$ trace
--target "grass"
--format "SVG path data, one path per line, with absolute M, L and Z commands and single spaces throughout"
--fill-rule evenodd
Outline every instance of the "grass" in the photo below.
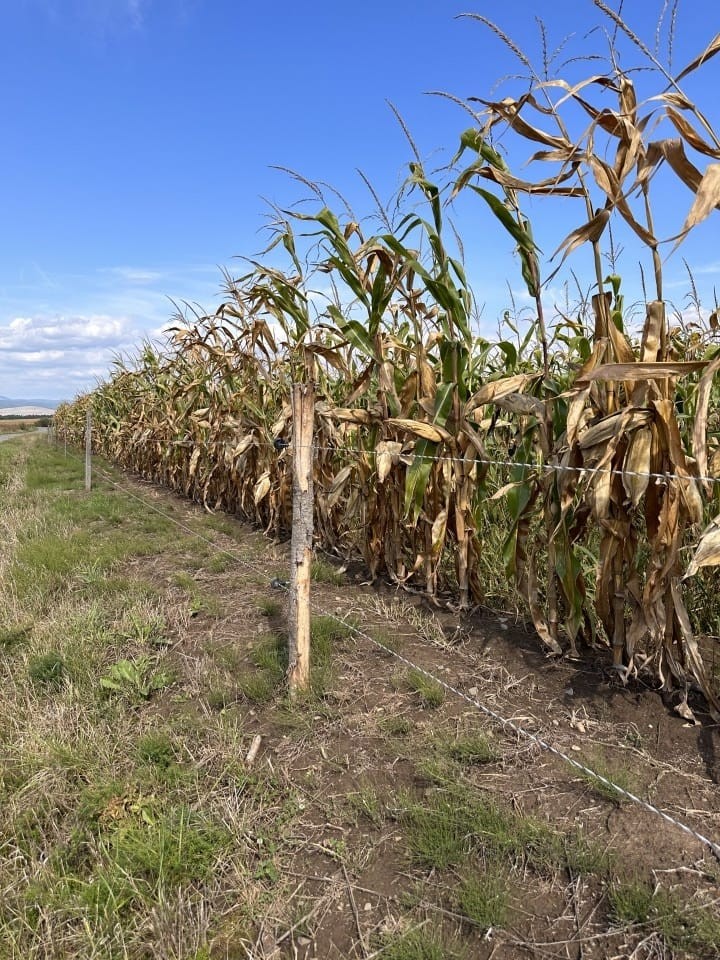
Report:
M 429 709 L 436 709 L 442 705 L 445 699 L 445 688 L 438 682 L 417 669 L 410 669 L 405 676 L 405 681 L 409 689 L 416 694 L 422 706 Z
M 375 826 L 382 824 L 385 818 L 385 805 L 376 788 L 369 783 L 356 791 L 347 795 L 347 803 L 356 814 Z
M 507 924 L 510 912 L 510 893 L 507 874 L 500 868 L 494 865 L 481 872 L 467 874 L 457 890 L 458 908 L 470 921 L 484 932 Z
M 340 586 L 345 582 L 344 571 L 338 569 L 330 563 L 320 558 L 316 558 L 312 560 L 311 569 L 311 579 L 315 582 Z
M 188 595 L 188 606 L 191 617 L 203 613 L 212 618 L 221 618 L 225 609 L 217 596 L 204 591 L 188 571 L 178 570 L 171 576 L 172 583 Z
M 48 651 L 47 653 L 31 656 L 28 663 L 28 674 L 30 679 L 34 684 L 50 688 L 56 688 L 60 686 L 67 673 L 66 665 L 61 655 L 56 651 Z
M 379 721 L 379 726 L 383 732 L 392 737 L 407 737 L 412 731 L 414 727 L 413 721 L 407 716 L 398 715 L 385 718 Z
M 588 760 L 588 766 L 606 780 L 624 790 L 637 795 L 639 790 L 639 783 L 637 778 L 627 766 L 609 765 L 604 757 L 597 755 Z M 592 791 L 599 798 L 609 801 L 619 807 L 629 800 L 607 783 L 589 774 L 581 773 L 580 778 Z
M 32 626 L 27 624 L 0 627 L 0 649 L 11 651 L 18 647 L 26 644 L 31 639 L 32 633 Z
M 262 597 L 257 602 L 257 607 L 260 613 L 269 619 L 277 618 L 282 612 L 282 605 L 277 600 Z
M 439 930 L 430 928 L 428 924 L 424 922 L 419 929 L 413 929 L 405 933 L 387 936 L 382 939 L 381 946 L 381 955 L 384 960 L 461 960 L 464 954 L 455 943 L 448 940 Z
M 459 866 L 472 854 L 479 855 L 486 861 L 503 864 L 524 862 L 543 875 L 550 875 L 558 869 L 607 876 L 612 863 L 603 849 L 584 839 L 580 834 L 563 834 L 535 818 L 504 809 L 493 798 L 478 796 L 476 790 L 460 782 L 437 791 L 426 802 L 410 801 L 401 807 L 400 818 L 411 859 L 423 868 L 438 869 Z
M 441 750 L 447 750 L 448 757 L 465 766 L 480 765 L 496 761 L 500 756 L 496 746 L 492 744 L 485 734 L 478 732 L 473 732 L 465 734 L 461 734 L 450 741 L 440 741 L 437 747 Z
M 652 886 L 644 880 L 629 879 L 615 882 L 609 888 L 608 896 L 611 919 L 619 925 L 638 925 L 658 931 L 669 948 L 689 951 L 696 960 L 714 960 L 720 953 L 720 919 L 713 912 L 711 907 L 688 903 L 676 892 L 669 892 Z

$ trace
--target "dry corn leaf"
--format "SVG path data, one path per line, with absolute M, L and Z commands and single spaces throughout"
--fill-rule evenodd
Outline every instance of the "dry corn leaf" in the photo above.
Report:
M 402 444 L 395 441 L 382 441 L 377 444 L 375 451 L 377 468 L 378 483 L 383 483 L 387 477 L 393 465 L 397 465 L 402 449 Z
M 384 420 L 387 425 L 392 426 L 416 436 L 422 439 L 434 442 L 451 441 L 452 437 L 446 430 L 436 425 L 432 425 L 425 422 L 402 418 L 391 418 Z
M 666 110 L 666 114 L 681 135 L 692 148 L 701 153 L 716 159 L 720 159 L 720 149 L 712 146 L 701 136 L 684 116 L 671 108 L 669 106 Z
M 467 402 L 465 406 L 466 415 L 480 407 L 495 401 L 499 398 L 511 393 L 516 393 L 529 383 L 538 379 L 541 374 L 518 374 L 485 383 Z
M 440 555 L 445 541 L 447 524 L 447 509 L 443 509 L 437 515 L 432 525 L 431 532 L 431 545 L 432 555 L 435 560 Z
M 594 381 L 622 381 L 634 382 L 653 379 L 657 380 L 675 376 L 684 376 L 703 369 L 707 366 L 708 361 L 664 361 L 652 363 L 641 362 L 627 363 L 616 363 L 604 364 L 586 373 L 575 381 L 578 385 Z
M 267 496 L 271 488 L 270 472 L 266 471 L 259 477 L 254 489 L 254 502 L 256 506 Z
M 708 410 L 713 380 L 720 367 L 720 355 L 719 353 L 703 372 L 698 384 L 692 443 L 693 454 L 696 460 L 698 473 L 701 478 L 707 476 L 708 470 L 707 427 Z M 712 484 L 707 480 L 703 480 L 703 485 L 707 494 L 711 494 Z
M 610 221 L 610 208 L 602 208 L 589 221 L 569 234 L 552 255 L 551 260 L 555 258 L 560 251 L 564 251 L 558 269 L 569 255 L 578 247 L 587 242 L 595 242 L 599 239 Z
M 652 427 L 642 427 L 634 432 L 629 442 L 623 466 L 622 481 L 628 497 L 633 507 L 637 507 L 649 484 L 649 479 L 652 439 Z
M 327 493 L 327 504 L 329 508 L 334 507 L 342 495 L 344 488 L 355 468 L 352 463 L 340 470 L 333 480 Z
M 720 514 L 707 526 L 700 537 L 694 553 L 685 573 L 685 579 L 694 576 L 700 568 L 707 566 L 717 566 L 720 562 Z
M 679 81 L 695 70 L 704 63 L 716 55 L 720 50 L 720 34 L 719 32 L 708 45 L 705 50 L 686 66 L 678 75 L 675 79 L 675 83 L 679 83 Z
M 714 163 L 708 165 L 697 188 L 695 198 L 682 229 L 672 250 L 677 248 L 688 233 L 696 226 L 705 220 L 714 209 L 720 209 L 720 163 Z

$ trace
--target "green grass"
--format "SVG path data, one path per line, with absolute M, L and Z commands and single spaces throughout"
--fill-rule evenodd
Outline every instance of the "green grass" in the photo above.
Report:
M 720 954 L 720 919 L 710 906 L 702 907 L 698 904 L 684 902 L 679 893 L 654 888 L 644 880 L 630 879 L 615 882 L 609 887 L 608 896 L 611 919 L 618 925 L 639 925 L 646 929 L 656 930 L 670 949 L 689 951 L 695 960 L 715 960 Z
M 344 572 L 339 570 L 330 563 L 320 558 L 316 558 L 312 561 L 311 568 L 311 579 L 316 582 L 329 584 L 339 586 L 345 582 Z
M 457 945 L 445 938 L 440 930 L 431 929 L 426 922 L 421 924 L 419 929 L 413 929 L 403 934 L 386 936 L 382 939 L 380 956 L 385 960 L 461 960 L 464 954 Z
M 0 649 L 7 651 L 12 651 L 19 647 L 24 646 L 29 642 L 32 636 L 33 630 L 32 626 L 28 624 L 13 625 L 0 627 Z
M 176 762 L 178 758 L 177 748 L 167 732 L 160 730 L 151 730 L 139 738 L 136 749 L 137 757 L 140 762 L 164 769 L 168 768 Z
M 597 755 L 588 760 L 588 766 L 601 776 L 622 789 L 637 795 L 639 791 L 639 783 L 637 778 L 627 766 L 609 765 L 604 757 Z M 626 797 L 598 778 L 581 772 L 580 778 L 592 791 L 595 795 L 620 807 L 624 803 L 629 802 Z
M 270 619 L 278 617 L 282 611 L 282 605 L 276 600 L 268 598 L 262 598 L 257 601 L 257 608 L 262 615 Z
M 436 709 L 442 705 L 445 699 L 445 690 L 440 683 L 427 676 L 419 670 L 412 669 L 407 672 L 405 677 L 405 681 L 409 689 L 416 694 L 422 706 L 428 709 Z
M 604 850 L 577 834 L 564 835 L 540 820 L 504 809 L 492 798 L 477 795 L 477 789 L 457 782 L 431 795 L 426 802 L 410 801 L 401 806 L 400 817 L 410 857 L 417 864 L 426 868 L 442 869 L 461 865 L 472 854 L 480 855 L 484 860 L 504 864 L 525 862 L 541 874 L 550 874 L 558 870 L 572 870 L 579 873 L 607 876 L 612 862 Z
M 449 742 L 439 744 L 439 749 L 446 749 L 449 757 L 464 766 L 480 765 L 493 762 L 499 759 L 499 752 L 483 733 L 476 732 L 474 733 L 461 734 Z
M 495 865 L 489 866 L 485 865 L 485 869 L 468 874 L 461 883 L 457 891 L 458 908 L 469 920 L 483 931 L 505 926 L 508 921 L 510 910 L 510 893 L 508 877 L 505 871 Z
M 51 688 L 57 688 L 61 685 L 67 674 L 66 664 L 61 654 L 56 651 L 48 651 L 47 653 L 31 656 L 28 662 L 28 676 L 35 685 Z

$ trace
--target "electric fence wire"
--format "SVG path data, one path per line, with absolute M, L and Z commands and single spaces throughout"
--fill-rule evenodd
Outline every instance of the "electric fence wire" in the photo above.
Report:
M 410 462 L 414 460 L 441 463 L 459 463 L 469 466 L 476 464 L 484 466 L 497 466 L 544 472 L 571 473 L 592 476 L 619 476 L 661 481 L 678 480 L 688 483 L 701 483 L 716 484 L 720 483 L 720 477 L 708 475 L 695 476 L 689 473 L 685 475 L 669 472 L 649 472 L 607 467 L 597 467 L 552 463 L 484 458 L 479 456 L 457 457 L 416 453 L 411 450 L 406 452 L 399 452 L 393 455 Z M 146 439 L 142 445 L 178 446 L 191 449 L 229 447 L 232 441 L 159 440 Z M 379 455 L 377 450 L 360 451 L 354 448 L 313 444 L 310 449 L 316 452 L 336 453 L 359 461 L 364 458 Z M 255 447 L 273 448 L 277 453 L 290 446 L 285 442 L 279 448 L 277 443 L 253 439 L 246 450 Z

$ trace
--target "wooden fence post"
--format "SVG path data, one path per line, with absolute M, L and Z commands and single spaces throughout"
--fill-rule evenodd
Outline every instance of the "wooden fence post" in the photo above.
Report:
M 88 405 L 86 417 L 85 446 L 85 490 L 90 492 L 92 485 L 92 461 L 91 457 L 92 451 L 92 409 Z
M 288 610 L 289 638 L 289 656 L 288 681 L 291 698 L 299 690 L 307 689 L 310 679 L 310 591 L 314 508 L 313 485 L 314 389 L 312 383 L 293 385 L 292 399 L 293 419 L 293 521 L 291 542 L 290 579 Z

